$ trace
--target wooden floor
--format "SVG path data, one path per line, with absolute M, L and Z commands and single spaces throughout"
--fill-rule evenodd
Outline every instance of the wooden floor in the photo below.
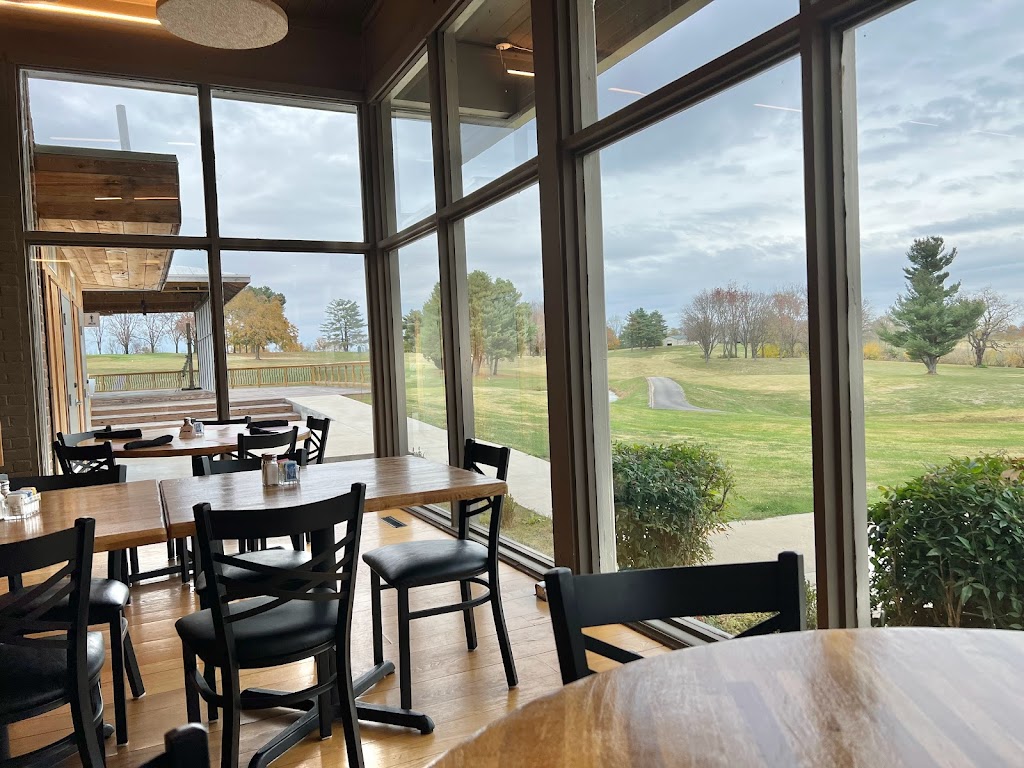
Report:
M 561 686 L 546 604 L 535 597 L 532 578 L 503 565 L 501 591 L 520 683 L 516 690 L 507 688 L 489 607 L 477 608 L 478 650 L 467 652 L 461 615 L 455 613 L 418 620 L 412 623 L 413 706 L 431 715 L 437 730 L 426 736 L 403 729 L 368 723 L 360 726 L 366 766 L 422 766 L 502 715 Z M 128 701 L 130 744 L 118 749 L 111 738 L 106 745 L 108 767 L 138 766 L 158 753 L 165 731 L 186 722 L 180 645 L 173 626 L 176 619 L 198 607 L 193 591 L 172 578 L 136 587 L 128 614 L 131 633 L 147 691 L 143 698 Z M 403 511 L 366 515 L 362 551 L 387 543 L 445 537 L 444 533 Z M 346 766 L 344 739 L 339 723 L 332 738 L 322 741 L 314 734 L 275 762 L 275 766 Z M 65 708 L 10 728 L 12 754 L 19 754 L 56 739 L 70 728 L 70 715 Z M 371 665 L 369 582 L 366 566 L 360 563 L 354 621 L 353 666 L 357 672 Z M 242 764 L 246 765 L 251 753 L 291 720 L 291 714 L 271 712 L 244 714 L 241 734 Z M 311 661 L 270 670 L 243 672 L 242 687 L 302 688 L 312 681 Z M 655 642 L 622 626 L 601 629 L 601 638 L 650 656 L 665 650 Z M 445 585 L 412 592 L 412 609 L 458 601 L 458 587 Z M 384 594 L 385 658 L 397 659 L 394 595 Z M 398 706 L 397 676 L 390 676 L 363 698 Z M 164 548 L 158 545 L 142 550 L 143 568 L 163 565 Z M 102 680 L 107 722 L 113 722 L 109 661 Z M 387 513 L 408 524 L 396 529 L 379 519 Z M 211 728 L 211 750 L 219 750 L 219 723 Z M 79 764 L 76 757 L 66 764 Z

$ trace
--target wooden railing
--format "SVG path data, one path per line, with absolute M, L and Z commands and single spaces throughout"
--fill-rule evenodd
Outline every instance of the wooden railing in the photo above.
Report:
M 228 388 L 284 386 L 370 387 L 370 361 L 353 361 L 322 364 L 273 367 L 228 368 Z M 97 393 L 108 392 L 127 392 L 151 390 L 178 390 L 185 385 L 186 377 L 183 371 L 170 371 L 106 374 L 94 376 Z

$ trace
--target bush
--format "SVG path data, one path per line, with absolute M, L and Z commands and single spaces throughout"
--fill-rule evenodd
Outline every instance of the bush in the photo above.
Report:
M 776 614 L 766 613 L 731 614 L 703 617 L 695 617 L 733 636 L 738 635 L 747 630 L 766 620 Z M 804 583 L 805 593 L 805 621 L 807 630 L 817 629 L 817 600 L 816 587 L 805 579 Z
M 930 625 L 1021 629 L 1024 624 L 1024 484 L 1020 481 L 1024 462 L 997 455 L 957 460 L 896 488 L 881 488 L 883 499 L 869 507 L 869 540 L 872 551 L 872 597 L 875 608 L 882 613 L 884 623 L 892 625 Z
M 614 443 L 612 457 L 618 566 L 623 569 L 630 569 L 698 564 L 711 558 L 710 535 L 724 529 L 723 515 L 733 483 L 732 472 L 716 453 L 706 446 L 689 443 L 666 445 Z

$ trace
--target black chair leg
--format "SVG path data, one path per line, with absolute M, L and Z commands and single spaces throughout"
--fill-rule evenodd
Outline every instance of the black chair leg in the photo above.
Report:
M 204 671 L 203 676 L 207 684 L 211 690 L 216 690 L 216 667 L 212 664 L 204 662 Z M 214 722 L 218 719 L 219 715 L 218 707 L 211 701 L 208 705 L 208 719 L 210 723 Z
M 333 665 L 337 673 L 337 695 L 339 699 L 337 714 L 342 722 L 346 745 L 349 768 L 363 768 L 364 764 L 358 718 L 356 708 L 350 655 L 336 651 L 333 658 Z
M 398 628 L 399 660 L 399 669 L 401 696 L 401 708 L 408 710 L 412 708 L 411 691 L 411 661 L 410 642 L 409 591 L 404 588 L 398 588 Z
M 188 723 L 201 723 L 200 704 L 200 699 L 195 680 L 195 675 L 197 671 L 197 660 L 195 654 L 188 648 L 183 645 L 184 688 Z
M 318 696 L 319 732 L 322 740 L 332 736 L 333 708 L 331 701 L 331 693 L 329 689 Z M 331 673 L 329 657 L 331 652 L 319 654 L 315 659 L 316 672 L 318 684 L 323 684 L 330 679 Z
M 75 685 L 76 693 L 72 698 L 70 704 L 75 737 L 82 762 L 86 768 L 103 768 L 105 764 L 105 757 L 102 745 L 103 723 L 100 717 L 98 726 L 95 721 L 102 710 L 102 700 L 98 685 L 92 690 L 83 685 Z M 78 673 L 84 676 L 84 669 Z
M 490 601 L 498 640 L 509 688 L 515 688 L 518 684 L 518 679 L 502 606 L 497 568 L 489 574 L 489 587 L 491 595 Z
M 467 647 L 469 651 L 474 651 L 478 645 L 477 635 L 475 625 L 474 608 L 468 608 L 463 611 L 464 618 Z M 462 602 L 467 602 L 472 598 L 471 583 L 468 581 L 461 581 L 460 585 Z
M 117 619 L 110 624 L 110 640 L 116 738 L 118 746 L 128 744 L 128 732 L 126 706 L 124 653 L 122 620 L 119 614 Z
M 372 624 L 373 660 L 375 665 L 383 664 L 383 639 L 381 605 L 381 583 L 379 575 L 371 570 L 371 602 Z
M 129 549 L 130 569 L 131 575 L 137 575 L 142 572 L 139 563 L 138 547 L 134 547 Z
M 174 539 L 174 546 L 176 550 L 179 568 L 179 574 L 182 585 L 187 585 L 189 578 L 189 558 L 186 539 Z
M 125 622 L 125 628 L 123 634 L 123 641 L 125 664 L 126 671 L 133 698 L 139 698 L 145 694 L 145 688 L 130 635 Z
M 168 561 L 171 561 L 175 559 L 177 554 L 175 548 L 176 540 L 168 539 L 166 543 L 167 557 Z
M 224 668 L 221 675 L 222 681 L 223 709 L 224 709 L 221 734 L 221 764 L 222 768 L 234 768 L 239 765 L 240 737 L 240 717 L 241 713 L 238 671 Z

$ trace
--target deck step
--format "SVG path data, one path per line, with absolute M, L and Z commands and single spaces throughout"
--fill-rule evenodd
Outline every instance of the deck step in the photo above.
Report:
M 166 392 L 162 398 L 153 397 L 151 393 L 142 393 L 141 399 L 132 393 L 126 393 L 124 398 L 107 395 L 92 400 L 91 421 L 94 428 L 109 425 L 117 428 L 136 427 L 147 429 L 160 428 L 172 428 L 181 424 L 184 418 L 191 418 L 207 421 L 217 420 L 216 402 L 207 391 L 200 397 L 178 397 L 184 393 Z M 231 410 L 233 417 L 250 416 L 255 420 L 284 419 L 291 421 L 300 421 L 301 417 L 288 400 L 279 396 L 262 396 L 251 397 L 234 402 Z

